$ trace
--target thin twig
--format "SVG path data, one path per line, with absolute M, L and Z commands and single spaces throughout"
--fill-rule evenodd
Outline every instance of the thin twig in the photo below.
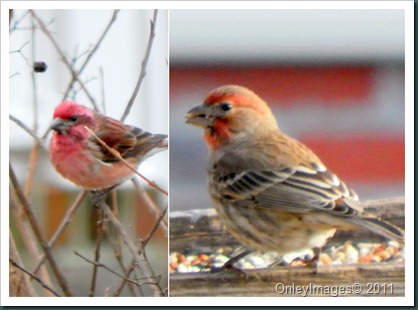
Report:
M 11 54 L 18 53 L 25 61 L 28 66 L 28 67 L 33 68 L 32 64 L 29 59 L 29 58 L 24 55 L 23 51 L 22 51 L 24 47 L 28 44 L 29 44 L 30 41 L 28 41 L 24 43 L 19 49 L 11 51 L 8 53 Z
M 136 265 L 139 269 L 144 278 L 152 278 L 152 273 L 151 268 L 148 261 L 141 259 L 138 253 L 142 253 L 143 249 L 141 248 L 136 248 L 134 244 L 126 232 L 122 225 L 114 216 L 111 210 L 107 204 L 102 200 L 100 203 L 100 208 L 103 209 L 105 214 L 122 238 L 123 241 L 127 247 L 131 254 L 135 260 Z M 156 280 L 152 282 L 147 282 L 147 283 L 153 291 L 155 296 L 163 296 L 164 293 Z
M 114 10 L 111 19 L 102 34 L 97 42 L 93 48 L 89 53 L 84 62 L 78 71 L 78 75 L 80 75 L 84 70 L 91 59 L 98 49 L 108 32 L 115 21 L 120 10 Z M 65 99 L 72 87 L 74 80 L 69 85 L 65 93 L 64 98 Z
M 103 210 L 100 210 L 100 217 L 98 225 L 98 231 L 96 243 L 95 256 L 95 263 L 93 267 L 93 271 L 90 289 L 89 292 L 89 297 L 93 297 L 94 295 L 96 285 L 98 266 L 99 268 L 100 254 L 101 245 L 102 241 L 104 232 L 104 215 Z
M 94 137 L 95 137 L 98 142 L 108 151 L 114 156 L 120 160 L 126 166 L 132 171 L 148 183 L 148 185 L 158 190 L 164 194 L 164 195 L 168 196 L 168 193 L 157 185 L 156 183 L 149 180 L 144 176 L 141 174 L 134 168 L 122 158 L 122 156 L 115 150 L 111 148 L 94 133 L 91 129 L 86 126 L 84 126 L 85 129 Z
M 155 223 L 154 224 L 150 232 L 146 238 L 142 242 L 142 247 L 145 249 L 146 246 L 154 234 L 158 227 L 159 227 L 160 223 L 165 216 L 167 212 L 168 208 L 168 205 L 161 213 L 159 217 Z M 128 278 L 134 269 L 135 263 L 133 259 L 125 273 L 125 277 L 123 278 Z M 113 296 L 119 296 L 126 282 L 127 281 L 122 281 L 117 289 L 113 294 Z
M 101 86 L 102 104 L 103 113 L 104 115 L 108 114 L 106 112 L 105 95 L 104 75 L 104 72 L 102 67 L 100 67 L 100 78 Z
M 9 9 L 9 27 L 10 27 L 13 16 L 13 9 Z M 9 32 L 10 34 L 10 30 L 9 28 Z
M 105 264 L 97 262 L 98 261 L 93 261 L 87 258 L 81 254 L 76 251 L 74 251 L 74 254 L 78 256 L 89 263 L 97 267 L 98 268 L 102 268 L 119 277 L 123 279 L 128 282 L 138 286 L 142 285 L 144 283 L 138 283 L 137 281 L 127 278 L 126 278 L 105 265 Z
M 128 274 L 127 269 L 124 265 L 123 262 L 121 255 L 118 255 L 116 246 L 112 239 L 113 238 L 110 238 L 112 247 L 114 251 L 115 255 L 116 258 L 123 273 L 123 274 L 127 275 L 127 274 L 129 275 L 124 277 L 129 278 L 130 273 Z M 124 279 L 122 279 L 123 286 L 113 294 L 112 295 L 116 297 L 117 296 L 119 296 L 126 282 L 127 283 L 128 283 L 128 286 L 131 292 L 132 296 L 139 296 L 139 294 L 136 290 L 137 287 L 135 287 L 129 282 L 124 281 L 126 280 Z
M 58 227 L 55 231 L 51 238 L 48 242 L 48 247 L 51 248 L 53 247 L 61 234 L 71 221 L 71 217 L 81 204 L 83 200 L 87 193 L 87 191 L 85 190 L 81 192 L 80 193 L 74 202 L 67 211 L 64 216 Z M 32 272 L 36 274 L 39 268 L 43 263 L 44 262 L 46 257 L 44 253 L 37 262 Z
M 24 246 L 28 252 L 29 257 L 33 260 L 36 260 L 42 253 L 36 241 L 36 237 L 34 235 L 30 230 L 28 222 L 24 216 L 24 212 L 17 202 L 15 193 L 10 189 L 10 194 L 9 198 L 10 200 L 10 204 L 14 218 L 14 222 L 20 234 L 20 237 Z M 52 286 L 52 283 L 49 272 L 44 265 L 39 271 L 39 275 L 43 280 L 47 284 Z M 48 296 L 51 293 L 47 291 Z M 45 254 L 42 255 L 45 257 Z
M 73 296 L 69 288 L 68 284 L 56 262 L 56 261 L 49 248 L 45 238 L 44 237 L 38 220 L 37 220 L 29 202 L 23 193 L 18 183 L 16 176 L 12 167 L 9 162 L 9 176 L 14 189 L 19 200 L 25 212 L 31 226 L 40 244 L 46 255 L 46 257 L 57 280 L 65 295 L 68 296 Z
M 118 261 L 123 262 L 123 261 L 122 256 L 121 239 L 119 235 L 114 233 L 115 237 L 115 241 L 113 243 L 113 238 L 110 238 L 111 241 L 114 249 L 115 255 Z M 115 218 L 119 220 L 119 210 L 117 202 L 117 191 L 112 191 L 111 194 L 111 201 L 112 211 L 115 217 Z M 110 225 L 110 229 L 113 228 Z M 123 265 L 123 263 L 122 262 L 122 267 Z
M 125 273 L 125 275 L 117 289 L 113 292 L 112 296 L 116 296 L 115 297 L 119 296 L 122 291 L 124 287 L 127 282 L 125 279 L 125 278 L 129 278 L 129 277 L 133 270 L 134 272 L 135 265 L 135 261 L 133 258 L 129 266 L 128 265 L 128 269 L 124 271 Z
M 117 200 L 117 191 L 112 191 L 111 193 L 112 211 L 115 217 L 115 218 L 119 219 L 119 210 Z M 117 234 L 116 233 L 115 250 L 115 254 L 118 258 L 122 260 L 121 240 L 119 235 Z
M 38 131 L 38 100 L 37 91 L 38 91 L 36 75 L 37 73 L 32 68 L 31 73 L 32 80 L 33 96 L 33 130 L 37 135 Z M 36 47 L 35 45 L 36 41 L 36 37 L 35 24 L 33 18 L 32 19 L 32 29 L 31 33 L 32 53 L 32 63 L 37 59 L 36 54 Z
M 91 59 L 97 50 L 113 24 L 116 20 L 118 14 L 120 10 L 115 10 L 113 13 L 112 17 L 104 31 L 95 45 L 78 71 L 78 75 L 80 75 L 84 70 Z M 73 79 L 70 84 L 69 84 L 64 96 L 63 100 L 66 98 L 73 85 L 74 79 Z
M 46 146 L 44 141 L 36 135 L 36 133 L 21 121 L 12 115 L 9 114 L 9 119 L 14 122 L 25 131 L 32 137 L 41 145 L 43 149 L 48 150 L 47 146 Z
M 29 281 L 30 277 L 23 273 L 18 271 L 13 268 L 9 266 L 9 296 L 13 296 L 32 297 L 36 295 L 33 285 Z M 23 265 L 19 251 L 17 249 L 11 229 L 9 228 L 9 259 L 11 259 L 19 265 Z
M 160 276 L 162 275 L 156 275 L 151 265 L 150 267 L 150 271 L 152 275 L 152 278 L 158 283 L 160 282 L 162 277 Z M 142 254 L 144 258 L 145 261 L 148 261 L 148 258 L 144 247 L 144 250 Z M 138 280 L 137 277 L 136 279 Z
M 152 213 L 155 218 L 158 218 L 161 212 L 160 208 L 153 202 L 138 180 L 136 178 L 132 178 L 131 180 L 135 188 L 138 195 L 138 199 L 144 204 L 150 213 Z M 160 223 L 160 227 L 166 234 L 168 230 L 167 227 L 167 217 L 165 216 Z
M 77 81 L 82 88 L 94 107 L 95 110 L 98 111 L 97 105 L 94 98 L 93 97 L 89 92 L 79 77 L 78 73 L 74 71 L 71 64 L 67 58 L 66 57 L 64 53 L 55 39 L 49 31 L 44 23 L 36 14 L 33 10 L 30 10 L 31 15 L 32 15 L 39 25 L 42 32 L 46 35 L 53 45 L 58 54 L 60 55 L 61 59 L 71 73 L 73 81 Z
M 32 148 L 29 159 L 28 170 L 28 175 L 26 179 L 24 190 L 25 196 L 30 197 L 30 193 L 32 188 L 32 186 L 35 175 L 39 152 L 39 147 L 40 147 L 39 143 L 35 142 Z M 33 94 L 33 131 L 37 136 L 38 132 L 38 99 L 37 92 L 38 88 L 37 85 L 36 72 L 33 70 L 31 70 L 31 74 Z M 32 62 L 36 59 L 35 49 L 36 51 L 35 40 L 35 27 L 34 22 L 32 17 L 32 29 L 31 33 L 32 37 L 31 41 L 32 43 Z
M 138 93 L 143 80 L 145 77 L 146 73 L 146 69 L 150 55 L 153 42 L 155 35 L 155 27 L 157 19 L 158 11 L 159 10 L 154 10 L 153 19 L 150 23 L 150 34 L 147 47 L 146 53 L 144 58 L 141 64 L 141 69 L 140 74 L 132 95 L 129 101 L 121 118 L 121 121 L 124 121 L 129 114 L 132 106 Z
M 19 265 L 13 260 L 9 258 L 9 261 L 12 265 L 28 275 L 39 283 L 46 289 L 56 296 L 59 297 L 61 297 L 61 295 L 57 293 L 54 289 L 50 287 L 46 284 L 38 277 Z
M 113 249 L 116 258 L 123 273 L 127 275 L 127 270 L 124 264 L 121 246 L 121 239 L 119 234 L 115 233 L 116 234 L 109 234 L 109 240 Z M 117 199 L 117 194 L 116 190 L 111 192 L 112 196 L 112 201 L 111 199 L 112 205 L 112 211 L 114 215 L 118 220 L 119 218 L 118 206 Z M 138 291 L 138 287 L 134 286 L 130 283 L 123 280 L 121 281 L 124 283 L 128 283 L 128 287 L 131 292 L 132 296 L 140 296 Z M 114 230 L 112 225 L 109 226 L 109 231 L 113 231 Z M 121 293 L 122 288 L 117 296 Z M 129 274 L 128 277 L 129 279 Z
M 123 256 L 121 242 L 122 244 L 121 239 L 119 234 L 115 233 L 116 234 L 109 234 L 109 240 L 111 244 L 116 258 L 123 273 L 126 274 L 126 268 L 123 262 Z M 119 210 L 118 206 L 117 193 L 116 191 L 112 191 L 112 201 L 111 199 L 112 205 L 112 211 L 114 216 L 118 219 L 119 219 Z M 132 283 L 126 282 L 128 283 L 128 287 L 131 292 L 132 296 L 139 296 L 138 288 L 132 285 Z M 112 230 L 113 226 L 111 225 L 110 225 L 108 230 Z
M 24 192 L 25 196 L 30 197 L 30 193 L 32 188 L 33 181 L 35 176 L 36 168 L 36 166 L 38 159 L 40 145 L 39 143 L 35 141 L 30 153 L 28 167 L 28 176 L 27 176 L 24 188 Z
M 9 28 L 9 34 L 13 32 L 17 29 L 17 27 L 29 13 L 29 11 L 26 11 L 21 17 L 20 19 L 14 21 L 13 26 Z M 14 10 L 11 10 L 9 11 L 9 25 L 10 25 L 12 19 L 16 19 L 15 18 Z M 10 13 L 11 11 L 13 12 L 11 13 Z M 11 14 L 13 15 L 11 16 L 10 15 Z
M 147 194 L 144 190 L 140 183 L 134 178 L 131 179 L 141 200 L 147 207 L 150 212 L 157 218 L 157 220 L 151 230 L 151 231 L 143 243 L 142 242 L 144 249 L 147 244 L 155 232 L 158 226 L 162 229 L 167 234 L 167 223 L 163 221 L 166 220 L 167 207 L 162 211 L 151 201 Z M 135 264 L 134 260 L 132 260 L 129 265 L 125 273 L 125 277 L 129 277 L 134 270 Z M 122 280 L 118 288 L 114 291 L 113 296 L 119 296 L 126 283 L 127 282 Z
M 168 206 L 166 206 L 164 210 L 161 213 L 157 220 L 154 224 L 151 230 L 146 238 L 142 241 L 143 245 L 144 249 L 152 237 L 155 233 L 157 229 L 160 225 L 161 220 L 162 221 L 166 214 L 168 209 Z
M 122 279 L 122 280 L 118 287 L 112 294 L 112 296 L 117 297 L 120 295 L 124 287 L 127 282 L 126 280 Z M 135 267 L 135 263 L 133 259 L 127 270 L 126 269 L 124 270 L 125 278 L 128 278 L 134 269 Z

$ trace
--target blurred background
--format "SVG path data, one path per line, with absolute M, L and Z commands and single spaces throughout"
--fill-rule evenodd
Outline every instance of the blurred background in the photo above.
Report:
M 71 74 L 53 45 L 27 10 L 13 10 L 9 34 L 9 82 L 9 113 L 32 129 L 36 127 L 36 133 L 39 137 L 44 134 L 51 123 L 54 109 L 63 99 L 66 90 L 71 80 Z M 133 92 L 140 73 L 150 34 L 150 22 L 153 18 L 153 10 L 132 10 L 120 10 L 80 77 L 89 93 L 95 100 L 101 112 L 116 119 L 120 119 Z M 130 113 L 125 122 L 155 133 L 168 134 L 168 10 L 159 10 L 157 19 L 153 44 L 144 79 Z M 111 21 L 114 10 L 62 10 L 35 10 L 35 14 L 41 19 L 73 68 L 79 70 Z M 78 193 L 81 189 L 59 175 L 52 167 L 47 150 L 41 149 L 30 194 L 35 211 L 49 239 Z M 78 297 L 85 295 L 90 284 L 82 275 L 90 275 L 91 266 L 72 253 L 74 248 L 91 258 L 96 240 L 97 224 L 97 210 L 86 202 L 74 215 L 71 223 L 55 247 L 64 269 L 75 271 L 68 274 Z M 145 238 L 156 221 L 156 217 L 137 199 L 131 182 L 127 182 L 118 188 L 120 220 L 134 237 Z M 30 153 L 35 140 L 13 121 L 9 121 L 10 161 L 21 184 L 27 185 Z M 141 164 L 138 171 L 164 189 L 168 189 L 168 152 L 161 152 Z M 150 261 L 154 264 L 155 271 L 163 276 L 162 283 L 167 284 L 167 234 L 158 229 L 147 248 Z M 66 98 L 91 108 L 93 104 L 76 82 Z M 120 279 L 101 271 L 96 289 L 102 295 L 105 289 L 118 285 Z M 167 206 L 167 198 L 140 180 L 145 190 L 161 209 Z M 118 265 L 112 250 L 102 253 L 103 261 L 116 270 Z M 33 73 L 32 65 L 34 61 L 46 62 L 47 70 L 42 73 Z M 19 247 L 23 244 L 12 216 L 11 223 Z M 38 27 L 32 32 L 33 24 Z M 50 134 L 45 142 L 49 143 Z
M 359 194 L 363 200 L 404 195 L 405 149 L 404 57 L 405 37 L 404 29 L 405 19 L 403 10 L 174 10 L 170 12 L 170 212 L 213 207 L 206 189 L 206 167 L 208 159 L 208 150 L 201 137 L 203 133 L 197 128 L 185 124 L 184 117 L 188 110 L 201 103 L 211 90 L 224 84 L 236 84 L 248 87 L 269 103 L 283 131 L 307 144 L 322 160 L 325 164 Z

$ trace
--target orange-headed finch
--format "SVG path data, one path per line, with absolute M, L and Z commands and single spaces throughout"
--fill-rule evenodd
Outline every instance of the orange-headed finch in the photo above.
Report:
M 334 174 L 328 170 L 317 156 L 305 145 L 281 132 L 268 105 L 252 91 L 240 86 L 223 86 L 212 91 L 202 104 L 190 110 L 186 116 L 186 122 L 202 128 L 204 132 L 204 138 L 210 150 L 210 157 L 208 169 L 209 191 L 221 220 L 237 240 L 252 250 L 272 250 L 282 253 L 311 248 L 322 247 L 337 229 L 348 230 L 363 228 L 390 239 L 403 240 L 404 234 L 402 230 L 364 212 L 356 194 L 350 189 Z
M 64 101 L 56 107 L 53 117 L 54 119 L 51 127 L 54 131 L 50 144 L 50 156 L 53 166 L 63 177 L 84 188 L 92 190 L 109 188 L 115 186 L 132 177 L 133 172 L 123 163 L 98 142 L 85 127 L 87 127 L 111 148 L 117 151 L 132 167 L 136 167 L 146 158 L 168 147 L 167 136 L 159 134 L 152 134 L 134 126 L 130 126 L 116 120 L 97 113 L 90 109 L 70 101 Z

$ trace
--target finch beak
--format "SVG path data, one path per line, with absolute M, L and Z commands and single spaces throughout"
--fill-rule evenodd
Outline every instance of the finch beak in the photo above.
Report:
M 62 133 L 66 133 L 68 130 L 69 129 L 69 125 L 65 121 L 60 118 L 55 118 L 52 123 L 50 127 L 50 129 L 51 129 L 57 132 Z
M 206 106 L 202 105 L 201 105 L 192 109 L 185 115 L 186 121 L 186 123 L 200 127 L 204 127 L 203 128 L 207 127 L 212 126 L 214 121 L 214 117 L 210 115 L 210 108 Z

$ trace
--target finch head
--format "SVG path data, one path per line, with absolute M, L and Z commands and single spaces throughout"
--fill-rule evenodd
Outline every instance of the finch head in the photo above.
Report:
M 133 171 L 124 164 L 129 164 L 133 168 L 137 167 L 141 162 L 150 156 L 168 148 L 167 135 L 153 134 L 134 126 L 127 125 L 119 121 L 95 112 L 92 110 L 69 101 L 64 101 L 55 109 L 53 122 L 50 128 L 54 130 L 50 145 L 50 155 L 52 164 L 61 175 L 74 183 L 87 189 L 103 189 L 117 185 L 132 177 Z M 121 156 L 119 158 L 98 142 L 97 137 L 107 145 Z M 94 132 L 95 136 L 88 131 L 86 127 Z
M 66 134 L 70 133 L 85 138 L 89 136 L 88 131 L 83 127 L 86 126 L 92 128 L 94 124 L 94 112 L 87 108 L 70 101 L 64 101 L 55 109 L 53 117 L 54 119 L 50 127 L 53 130 L 58 134 Z
M 211 150 L 215 149 L 222 145 L 238 142 L 243 139 L 260 135 L 266 135 L 270 132 L 278 129 L 276 121 L 269 107 L 262 99 L 249 89 L 240 86 L 232 85 L 220 87 L 212 91 L 202 104 L 190 110 L 186 115 L 186 122 L 204 129 L 204 138 Z M 254 128 L 258 129 L 254 133 Z

